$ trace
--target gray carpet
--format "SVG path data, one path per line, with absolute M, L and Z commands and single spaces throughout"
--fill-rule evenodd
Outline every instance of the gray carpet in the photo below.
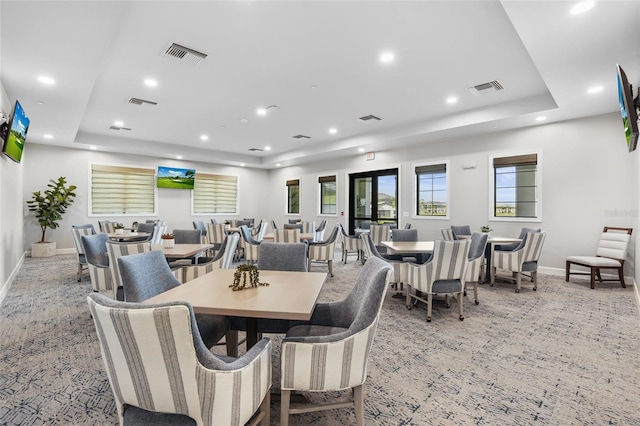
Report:
M 370 359 L 368 380 L 365 386 L 365 415 L 367 425 L 515 425 L 530 424 L 553 425 L 623 425 L 640 424 L 640 377 L 636 359 L 640 350 L 640 320 L 632 288 L 622 289 L 618 283 L 605 283 L 590 291 L 587 281 L 577 280 L 567 283 L 557 277 L 540 276 L 538 292 L 532 291 L 530 283 L 524 283 L 522 292 L 516 295 L 513 284 L 480 285 L 480 305 L 476 306 L 470 297 L 465 302 L 465 321 L 458 321 L 456 307 L 448 309 L 440 301 L 434 304 L 433 322 L 425 323 L 426 309 L 420 306 L 408 312 L 402 300 L 387 295 Z M 91 290 L 87 275 L 80 284 L 75 281 L 75 255 L 42 259 L 28 258 L 0 308 L 0 425 L 82 424 L 117 424 L 115 406 L 100 357 L 99 348 L 84 296 Z M 329 278 L 321 296 L 322 300 L 337 300 L 348 292 L 361 266 L 352 258 L 347 265 L 334 264 L 335 278 Z M 356 419 L 351 409 L 342 409 L 291 417 L 291 424 L 352 425 Z M 279 379 L 279 336 L 274 337 L 274 383 Z M 279 408 L 272 404 L 272 424 L 279 424 Z M 312 400 L 333 399 L 342 395 L 311 395 Z

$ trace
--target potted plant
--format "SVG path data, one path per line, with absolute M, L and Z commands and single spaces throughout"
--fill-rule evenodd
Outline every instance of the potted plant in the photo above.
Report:
M 123 235 L 124 233 L 124 224 L 120 223 L 115 223 L 114 226 L 115 233 L 119 235 Z
M 481 232 L 486 233 L 488 233 L 492 231 L 492 229 L 488 226 L 490 225 L 484 225 L 486 226 L 481 226 Z
M 66 177 L 60 177 L 56 180 L 50 180 L 44 192 L 36 191 L 32 193 L 32 199 L 27 201 L 29 211 L 35 212 L 35 216 L 42 230 L 41 239 L 38 243 L 32 244 L 32 257 L 46 257 L 55 255 L 56 243 L 46 241 L 46 230 L 58 228 L 66 209 L 72 204 L 76 195 L 74 191 L 77 187 L 74 185 L 67 185 Z
M 175 242 L 174 235 L 169 233 L 165 233 L 160 235 L 163 243 L 163 247 L 166 248 L 173 248 L 175 244 Z

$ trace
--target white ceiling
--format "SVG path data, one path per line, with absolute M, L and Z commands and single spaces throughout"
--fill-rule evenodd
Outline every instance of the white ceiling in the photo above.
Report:
M 640 81 L 640 1 L 601 1 L 588 13 L 570 16 L 571 1 L 238 1 L 1 1 L 0 78 L 11 101 L 18 99 L 31 120 L 27 142 L 171 158 L 267 168 L 358 154 L 357 150 L 378 151 L 448 138 L 540 124 L 534 118 L 543 115 L 551 122 L 618 111 L 615 63 L 621 63 L 635 89 Z M 195 66 L 162 55 L 172 42 L 206 53 L 207 58 Z M 474 96 L 466 88 L 497 80 L 505 90 Z M 128 104 L 131 97 L 157 102 L 153 108 Z M 388 65 L 378 61 L 381 52 L 393 51 L 396 60 Z M 41 74 L 54 78 L 55 84 L 47 87 L 36 80 Z M 278 105 L 265 116 L 257 116 L 256 108 Z M 132 130 L 109 130 L 117 119 Z M 146 87 L 142 82 L 151 76 L 159 82 L 156 88 Z M 366 123 L 357 118 L 372 114 L 382 120 Z M 591 95 L 586 91 L 593 86 L 603 86 L 603 92 Z M 450 95 L 460 99 L 454 106 L 444 102 Z M 270 145 L 271 151 L 248 151 Z M 293 139 L 293 135 L 309 135 L 310 139 Z M 330 126 L 339 129 L 335 136 L 328 133 Z

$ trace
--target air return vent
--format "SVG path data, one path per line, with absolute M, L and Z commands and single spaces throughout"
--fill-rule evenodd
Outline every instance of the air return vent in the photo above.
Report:
M 477 85 L 472 87 L 468 87 L 468 89 L 473 95 L 478 96 L 488 93 L 493 92 L 504 90 L 504 87 L 497 81 L 493 81 L 486 83 Z
M 157 106 L 157 102 L 142 99 L 133 97 L 129 99 L 128 103 L 134 105 L 138 106 L 142 106 L 150 108 L 155 108 L 153 107 Z
M 113 125 L 108 128 L 111 130 L 119 131 L 122 130 L 129 131 L 133 130 L 131 128 L 116 126 Z
M 307 138 L 305 139 L 310 139 L 310 137 L 305 135 L 299 134 L 294 136 L 293 137 L 293 138 L 298 139 Z
M 379 121 L 382 119 L 378 117 L 373 115 L 366 115 L 368 116 L 363 116 L 358 119 L 365 122 L 374 121 Z
M 262 152 L 263 150 L 264 149 L 256 148 L 249 148 L 248 151 L 254 152 L 258 151 L 256 152 Z
M 163 55 L 164 56 L 172 58 L 179 61 L 191 64 L 196 65 L 206 58 L 207 54 L 203 53 L 187 47 L 180 45 L 176 43 L 172 43 L 166 50 Z

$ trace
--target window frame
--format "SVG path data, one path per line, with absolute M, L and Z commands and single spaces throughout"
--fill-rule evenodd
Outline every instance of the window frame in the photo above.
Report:
M 318 182 L 318 194 L 317 198 L 318 202 L 318 208 L 317 215 L 324 217 L 338 217 L 338 192 L 337 177 L 337 173 L 326 173 L 317 176 Z M 322 213 L 323 201 L 323 195 L 322 191 L 323 187 L 323 184 L 329 182 L 333 182 L 335 187 L 335 202 L 333 205 L 335 208 L 335 213 Z M 333 180 L 327 180 L 327 178 L 333 178 Z M 320 180 L 325 180 L 325 182 Z
M 87 196 L 88 200 L 87 205 L 88 213 L 88 217 L 128 217 L 151 216 L 158 216 L 158 205 L 157 176 L 157 168 L 143 167 L 132 165 L 119 164 L 97 163 L 90 162 L 88 165 L 88 192 Z M 149 175 L 153 176 L 152 180 L 153 188 L 153 211 L 149 212 L 113 213 L 115 212 L 94 213 L 93 176 L 94 166 L 104 168 L 125 169 L 150 171 Z
M 285 180 L 285 216 L 301 216 L 301 178 L 294 178 Z M 290 212 L 289 195 L 289 190 L 290 186 L 298 186 L 298 212 Z M 298 184 L 294 184 L 295 181 Z
M 412 164 L 412 168 L 411 171 L 413 179 L 413 196 L 412 219 L 425 220 L 449 220 L 451 215 L 451 173 L 450 160 L 446 159 L 446 160 L 425 161 Z M 419 195 L 419 182 L 418 174 L 416 170 L 421 167 L 436 166 L 439 165 L 445 165 L 446 193 L 446 202 L 447 210 L 446 215 L 442 216 L 426 215 L 418 215 Z
M 505 222 L 522 222 L 537 223 L 542 222 L 543 200 L 542 170 L 543 160 L 541 151 L 522 151 L 518 152 L 501 153 L 489 155 L 488 160 L 489 185 L 488 208 L 488 216 L 490 221 Z M 496 195 L 495 171 L 494 160 L 502 158 L 526 156 L 530 156 L 535 154 L 536 158 L 535 185 L 535 217 L 500 216 L 496 216 L 494 208 Z
M 238 215 L 240 210 L 240 176 L 238 175 L 196 171 L 196 177 L 194 189 L 191 192 L 191 216 L 214 216 L 219 217 L 233 215 Z M 201 179 L 203 179 L 202 175 L 209 176 L 215 176 L 228 177 L 235 178 L 236 182 L 235 203 L 235 212 L 212 212 L 196 213 L 195 210 L 196 192 L 196 188 L 198 185 L 198 175 L 201 175 Z

